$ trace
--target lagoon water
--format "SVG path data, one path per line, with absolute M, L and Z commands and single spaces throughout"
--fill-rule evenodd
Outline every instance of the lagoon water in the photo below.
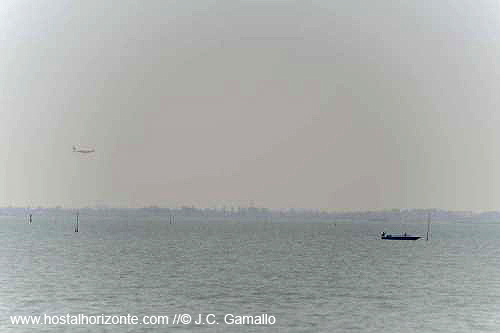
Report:
M 315 222 L 287 221 L 276 222 L 200 221 L 178 218 L 176 224 L 168 224 L 168 218 L 99 218 L 81 216 L 80 233 L 74 233 L 72 217 L 35 217 L 31 226 L 21 217 L 0 217 L 0 332 L 163 332 L 167 331 L 232 332 L 500 332 L 500 223 L 433 222 L 431 241 L 384 241 L 377 239 L 381 230 L 424 235 L 425 224 L 392 225 L 381 222 Z M 10 315 L 67 315 L 168 315 L 172 321 L 174 314 L 215 314 L 218 325 L 173 324 L 163 325 L 11 325 Z M 228 325 L 223 320 L 224 314 L 257 315 L 264 313 L 276 317 L 275 325 Z

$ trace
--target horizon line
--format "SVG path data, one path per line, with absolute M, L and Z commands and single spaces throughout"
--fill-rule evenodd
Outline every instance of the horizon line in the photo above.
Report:
M 261 206 L 253 206 L 199 207 L 192 205 L 183 205 L 172 207 L 153 205 L 139 207 L 104 205 L 88 206 L 74 206 L 72 207 L 60 205 L 50 206 L 15 206 L 11 205 L 5 206 L 0 206 L 0 209 L 19 209 L 32 210 L 55 209 L 66 210 L 85 209 L 98 210 L 109 209 L 113 210 L 126 209 L 130 210 L 151 209 L 159 209 L 180 210 L 187 209 L 202 210 L 229 211 L 234 210 L 234 211 L 251 209 L 266 210 L 274 212 L 282 212 L 287 211 L 329 213 L 385 213 L 389 212 L 394 213 L 413 212 L 417 211 L 436 212 L 450 212 L 476 214 L 496 212 L 500 212 L 500 210 L 483 210 L 461 209 L 449 209 L 432 207 L 424 208 L 390 208 L 366 209 L 362 208 L 354 209 L 338 209 L 316 208 L 298 208 L 294 207 L 284 208 L 272 208 Z

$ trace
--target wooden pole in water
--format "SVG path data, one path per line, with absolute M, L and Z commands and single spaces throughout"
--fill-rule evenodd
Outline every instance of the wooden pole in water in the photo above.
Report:
M 431 214 L 429 211 L 428 215 L 427 224 L 427 228 L 426 241 L 430 240 L 429 239 L 430 226 L 431 220 Z
M 79 213 L 77 210 L 76 219 L 75 232 L 79 232 Z
M 29 214 L 29 224 L 32 224 L 32 214 Z

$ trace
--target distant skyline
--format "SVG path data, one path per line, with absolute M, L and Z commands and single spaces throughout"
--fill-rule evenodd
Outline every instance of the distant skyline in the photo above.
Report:
M 481 211 L 500 209 L 500 93 L 500 4 L 483 1 L 381 1 L 265 1 L 169 2 L 157 0 L 142 2 L 127 0 L 49 1 L 5 0 L 0 6 L 0 37 L 3 47 L 0 56 L 0 206 L 48 206 L 83 207 L 104 203 L 115 207 L 182 206 L 208 207 L 227 201 L 272 208 L 311 208 L 332 210 L 375 210 L 407 207 Z M 96 153 L 83 156 L 72 153 L 72 146 L 95 147 Z

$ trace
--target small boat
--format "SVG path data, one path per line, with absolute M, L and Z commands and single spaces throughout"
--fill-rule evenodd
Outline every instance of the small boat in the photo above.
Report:
M 408 235 L 405 233 L 401 235 L 395 235 L 387 234 L 383 231 L 381 234 L 381 239 L 384 240 L 417 240 L 422 238 L 424 237 L 418 236 L 414 236 Z M 430 230 L 431 218 L 431 214 L 430 211 L 427 215 L 427 228 L 426 239 L 428 242 L 429 238 Z
M 386 240 L 417 240 L 423 237 L 418 236 L 414 236 L 408 235 L 405 233 L 401 235 L 395 235 L 387 234 L 384 232 L 382 232 L 381 235 L 381 239 Z

